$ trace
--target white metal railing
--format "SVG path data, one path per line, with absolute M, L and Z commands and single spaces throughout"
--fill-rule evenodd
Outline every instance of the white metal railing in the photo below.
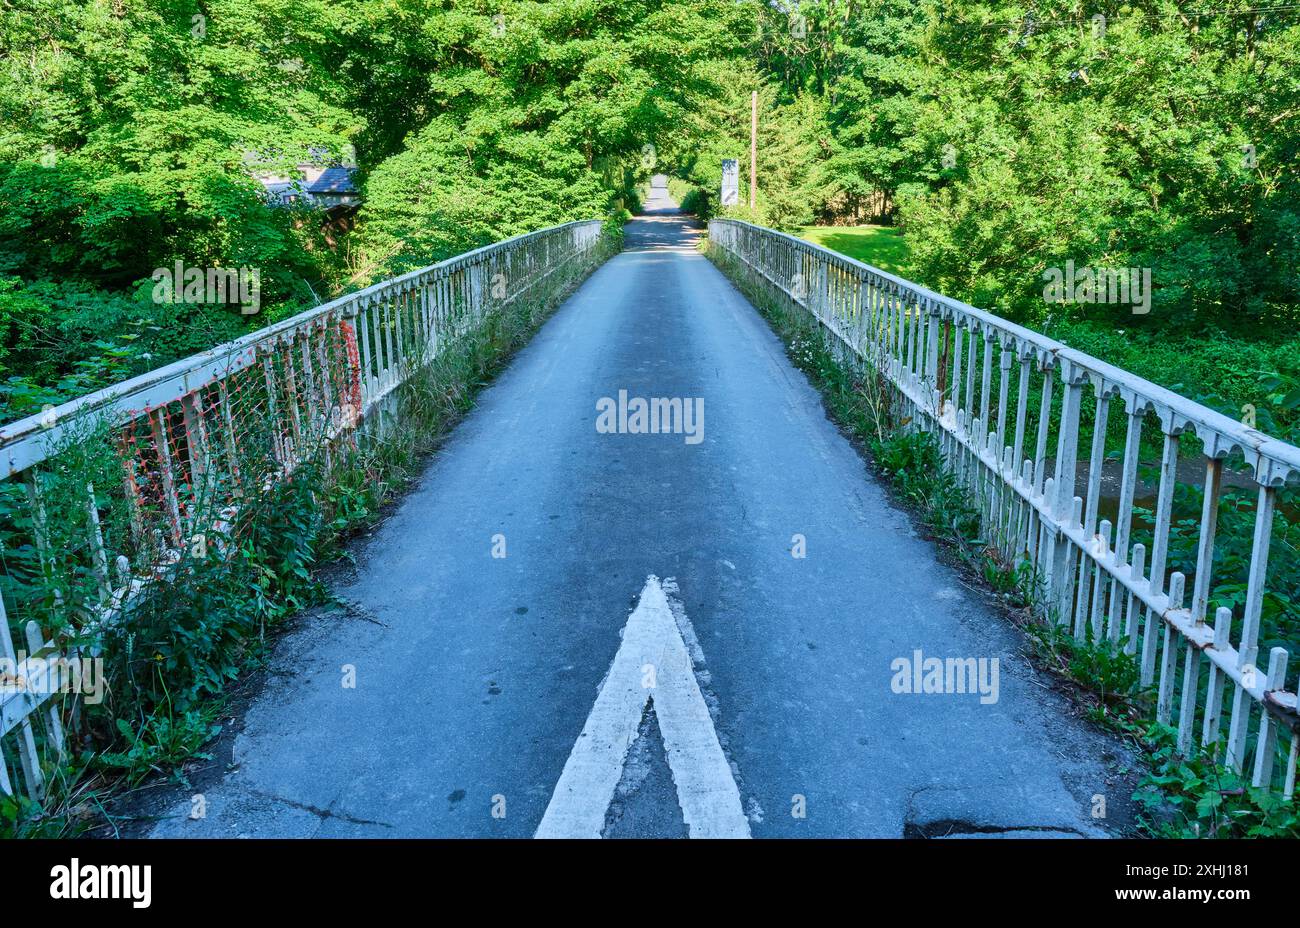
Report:
M 1300 450 L 1139 377 L 1015 324 L 809 242 L 740 221 L 716 219 L 709 223 L 709 247 L 752 282 L 812 313 L 845 351 L 884 375 L 915 424 L 937 434 L 947 462 L 973 494 L 986 536 L 1004 555 L 1026 558 L 1044 584 L 1048 612 L 1080 638 L 1126 640 L 1126 649 L 1138 662 L 1141 686 L 1156 685 L 1156 719 L 1177 727 L 1179 749 L 1187 752 L 1197 737 L 1256 785 L 1273 785 L 1279 733 L 1291 736 L 1281 787 L 1288 798 L 1294 791 L 1298 738 L 1296 693 L 1286 689 L 1287 650 L 1272 647 L 1266 672 L 1257 671 L 1262 602 L 1269 583 L 1269 555 L 1279 489 L 1300 477 Z M 1230 475 L 1255 487 L 1254 526 L 1244 595 L 1237 609 L 1221 605 L 1207 623 L 1226 464 L 1229 457 L 1238 463 Z M 1184 573 L 1169 570 L 1170 536 L 1181 439 L 1190 431 L 1200 440 L 1204 494 L 1190 590 Z M 1143 427 L 1158 422 L 1162 447 L 1153 519 L 1134 519 Z M 1120 455 L 1118 496 L 1107 503 L 1101 482 L 1111 450 Z M 1092 436 L 1081 488 L 1078 455 L 1086 425 Z M 1122 440 L 1108 426 L 1115 399 L 1123 402 Z M 1227 731 L 1222 731 L 1225 680 L 1231 696 Z M 1039 399 L 1036 429 L 1030 432 L 1031 395 Z M 1246 767 L 1249 736 L 1255 743 L 1253 768 Z M 1103 503 L 1114 505 L 1114 519 L 1102 518 Z M 1138 529 L 1152 544 L 1133 543 Z
M 473 330 L 489 314 L 526 295 L 556 272 L 582 274 L 600 257 L 601 220 L 577 221 L 508 239 L 368 287 L 226 344 L 1 428 L 0 457 L 8 470 L 0 486 L 0 562 L 15 626 L 21 623 L 27 657 L 18 665 L 17 680 L 0 680 L 0 751 L 17 752 L 27 794 L 39 799 L 46 781 L 42 754 L 65 752 L 63 719 L 54 696 L 76 677 L 78 656 L 95 652 L 95 628 L 114 621 L 149 584 L 167 578 L 169 568 L 194 543 L 228 549 L 242 498 L 281 480 L 307 459 L 322 457 L 372 420 L 383 433 L 385 400 L 422 364 L 437 357 L 440 347 Z M 56 489 L 67 504 L 68 458 L 90 442 L 113 449 L 106 483 L 77 482 L 71 506 L 54 507 Z M 0 596 L 0 645 L 11 662 L 17 657 L 4 600 Z M 8 762 L 0 752 L 0 790 L 13 794 Z

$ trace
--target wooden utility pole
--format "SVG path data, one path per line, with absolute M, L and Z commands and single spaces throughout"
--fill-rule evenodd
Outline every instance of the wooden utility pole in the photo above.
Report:
M 756 146 L 758 119 L 758 91 L 753 91 L 751 95 L 751 114 L 750 179 L 749 204 L 752 211 L 756 206 L 756 192 L 757 188 L 756 167 Z

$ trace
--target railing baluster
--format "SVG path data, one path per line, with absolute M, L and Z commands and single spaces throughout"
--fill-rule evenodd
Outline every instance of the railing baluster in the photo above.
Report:
M 361 385 L 363 396 L 363 408 L 368 408 L 378 389 L 378 383 L 375 371 L 375 358 L 372 351 L 372 320 L 374 305 L 370 299 L 361 300 L 359 313 L 355 321 L 358 339 L 361 368 Z
M 967 347 L 968 360 L 965 387 L 965 400 L 963 409 L 974 416 L 974 401 L 976 354 L 976 331 L 974 326 L 968 326 L 967 331 L 968 340 Z
M 932 406 L 932 410 L 936 415 L 941 413 L 942 391 L 942 386 L 940 382 L 939 359 L 939 346 L 942 321 L 934 306 L 926 300 L 927 335 L 927 349 L 924 376 L 927 384 L 934 392 L 934 400 Z
M 1148 621 L 1142 631 L 1142 657 L 1140 667 L 1140 685 L 1144 687 L 1150 684 L 1154 671 L 1154 625 Z M 1139 631 L 1138 624 L 1141 613 L 1141 601 L 1138 596 L 1131 593 L 1128 597 L 1125 626 L 1125 634 L 1128 640 L 1127 653 L 1136 655 Z M 1141 543 L 1133 545 L 1130 566 L 1130 582 L 1137 586 L 1144 578 L 1146 548 Z M 1148 664 L 1147 654 L 1151 656 Z
M 1103 611 L 1102 606 L 1105 593 L 1105 585 L 1106 573 L 1099 562 L 1109 554 L 1110 548 L 1112 527 L 1109 520 L 1102 520 L 1096 536 L 1096 551 L 1094 555 L 1097 561 L 1093 569 L 1091 604 L 1089 622 L 1094 642 L 1101 642 L 1104 631 L 1102 624 Z M 1117 630 L 1111 626 L 1112 639 L 1118 639 Z
M 274 354 L 269 351 L 262 351 L 262 364 L 268 404 L 267 417 L 271 435 L 271 448 L 273 456 L 282 468 L 288 468 L 288 456 L 284 447 L 285 435 L 279 412 L 279 403 L 277 382 L 274 371 Z
M 403 320 L 409 297 L 409 288 L 403 286 L 394 293 L 392 302 L 394 322 L 393 329 L 394 342 L 396 346 L 394 358 L 395 375 L 399 382 L 405 379 L 407 363 L 407 354 L 404 336 Z
M 286 465 L 294 470 L 304 456 L 304 431 L 301 416 L 301 395 L 298 387 L 294 361 L 293 338 L 286 340 L 280 349 L 281 359 L 284 369 L 284 399 L 289 411 L 289 420 L 291 436 L 291 448 L 287 456 Z
M 92 559 L 92 572 L 96 579 L 101 602 L 109 597 L 111 590 L 108 573 L 108 559 L 104 544 L 103 534 L 93 484 L 86 484 L 87 497 L 88 537 Z
M 1032 353 L 1027 351 L 1027 346 L 1023 346 L 1019 349 L 1022 352 L 1018 385 L 1017 413 L 1013 449 L 1013 459 L 1018 463 L 1023 460 L 1024 443 L 1028 409 L 1029 390 L 1033 359 Z
M 1177 667 L 1178 650 L 1177 646 L 1178 634 L 1172 625 L 1161 615 L 1152 613 L 1147 620 L 1157 622 L 1162 626 L 1163 638 L 1157 700 L 1157 720 L 1162 724 L 1169 724 Z M 1185 580 L 1183 573 L 1176 572 L 1171 576 L 1169 598 L 1169 611 L 1174 612 L 1182 609 Z
M 910 326 L 907 365 L 908 374 L 914 378 L 918 361 L 919 348 L 918 344 L 919 338 L 919 313 L 917 304 L 913 300 L 905 303 L 907 313 L 910 318 Z
M 1254 679 L 1258 672 L 1255 666 L 1258 648 L 1257 643 L 1264 582 L 1269 551 L 1276 492 L 1272 486 L 1261 486 L 1256 513 L 1255 531 L 1248 580 L 1248 588 L 1240 642 L 1238 648 L 1238 667 L 1246 679 Z M 1252 700 L 1245 686 L 1235 685 L 1225 762 L 1234 769 L 1240 771 L 1244 760 Z
M 8 796 L 14 796 L 14 790 L 8 771 L 7 760 L 4 754 L 3 745 L 0 743 L 0 792 Z
M 1219 738 L 1220 720 L 1222 708 L 1224 674 L 1215 662 L 1210 661 L 1207 682 L 1207 690 L 1205 712 L 1202 731 L 1202 744 L 1211 750 L 1217 756 L 1217 743 Z M 1225 607 L 1220 607 L 1216 611 L 1213 646 L 1214 650 L 1221 652 L 1228 650 L 1232 619 L 1231 610 Z
M 1043 374 L 1043 381 L 1034 460 L 1035 475 L 1034 480 L 1035 493 L 1043 492 L 1044 482 L 1047 476 L 1045 472 L 1046 450 L 1048 441 L 1053 395 L 1053 386 L 1054 368 L 1049 364 L 1042 366 Z
M 1300 738 L 1294 730 L 1290 735 L 1290 744 L 1283 793 L 1284 800 L 1292 800 L 1294 793 L 1297 768 L 1297 756 L 1300 751 Z
M 320 434 L 322 417 L 321 396 L 322 391 L 318 389 L 315 367 L 312 358 L 311 333 L 310 330 L 297 333 L 295 344 L 301 359 L 303 378 L 302 395 L 306 412 L 306 433 L 309 446 L 308 453 L 315 450 Z
M 999 363 L 1000 373 L 997 410 L 996 432 L 1005 445 L 1007 410 L 1010 382 L 1010 372 L 1013 361 L 1013 357 L 1005 340 L 999 343 Z
M 1072 526 L 1080 520 L 1072 511 L 1076 488 L 1077 452 L 1083 383 L 1079 371 L 1068 362 L 1062 361 L 1061 366 L 1063 397 L 1054 476 L 1055 502 L 1049 501 L 1050 510 L 1057 519 Z M 1059 622 L 1068 624 L 1070 616 L 1070 599 L 1072 595 L 1073 567 L 1072 546 L 1064 535 L 1053 531 L 1049 536 L 1049 586 L 1055 594 L 1051 600 L 1056 606 Z
M 899 376 L 901 376 L 903 360 L 905 356 L 906 342 L 906 316 L 905 307 L 902 296 L 896 292 L 891 292 L 891 301 L 894 307 L 897 329 L 897 336 L 893 359 Z
M 171 538 L 173 545 L 180 548 L 184 535 L 176 487 L 173 472 L 172 456 L 167 426 L 167 415 L 165 407 L 156 410 L 149 417 L 154 445 L 159 467 L 160 482 L 165 510 L 171 531 Z
M 1109 415 L 1110 393 L 1104 387 L 1097 392 L 1093 435 L 1086 488 L 1087 504 L 1084 526 L 1085 533 L 1092 535 L 1096 527 L 1100 501 L 1100 491 L 1105 457 L 1107 428 Z
M 41 484 L 41 474 L 34 466 L 25 473 L 25 489 L 31 508 L 33 537 L 35 541 L 39 561 L 43 573 L 52 569 L 51 556 L 51 546 L 49 541 L 48 520 Z
M 1198 625 L 1203 624 L 1207 613 L 1210 588 L 1223 466 L 1223 459 L 1215 457 L 1207 457 L 1206 478 L 1191 610 L 1194 622 Z
M 1266 582 L 1274 513 L 1276 505 L 1276 489 L 1271 486 L 1260 486 L 1248 578 L 1248 584 L 1239 650 L 1243 664 L 1255 665 L 1263 595 Z
M 1178 451 L 1181 437 L 1169 427 L 1165 432 L 1159 483 L 1151 558 L 1150 573 L 1153 594 L 1158 594 L 1164 590 L 1164 575 L 1167 559 L 1173 496 L 1177 480 Z
M 66 753 L 64 732 L 56 700 L 50 699 L 45 711 L 48 741 L 54 749 L 56 761 L 62 762 Z M 25 635 L 29 657 L 38 654 L 44 650 L 45 640 L 38 623 L 29 620 L 25 627 Z M 47 676 L 48 681 L 53 685 L 53 676 Z
M 137 550 L 144 548 L 146 536 L 143 508 L 138 477 L 139 462 L 130 431 L 124 429 L 118 433 L 117 448 L 122 461 L 123 473 L 124 504 L 127 510 L 127 518 L 132 542 Z M 35 475 L 34 467 L 29 473 Z
M 1256 787 L 1267 787 L 1271 786 L 1274 764 L 1274 755 L 1278 723 L 1268 711 L 1263 711 L 1257 736 L 1255 765 L 1252 777 L 1252 785 Z M 1265 692 L 1274 692 L 1283 689 L 1288 653 L 1284 648 L 1275 647 L 1271 649 Z
M 1036 511 L 1030 502 L 1022 499 L 1020 506 L 1020 523 L 1017 527 L 1017 537 L 1020 541 L 1021 550 L 1020 555 L 1032 564 L 1033 560 L 1033 540 L 1036 527 Z M 1026 459 L 1022 464 L 1021 477 L 1021 484 L 1027 493 L 1032 493 L 1033 475 L 1033 463 Z
M 988 330 L 984 329 L 981 334 L 983 343 L 983 357 L 980 387 L 980 419 L 983 429 L 986 433 L 990 426 L 991 395 L 990 397 L 993 362 L 993 341 Z
M 383 328 L 384 303 L 381 295 L 377 294 L 368 299 L 368 314 L 373 344 L 375 394 L 381 394 L 385 392 L 388 384 L 387 365 L 384 353 Z
M 236 432 L 232 404 L 226 380 L 218 381 L 218 401 L 220 405 L 224 427 L 223 436 L 223 443 L 226 454 L 231 476 L 237 484 L 240 479 L 240 469 L 235 436 Z
M 951 397 L 949 401 L 952 406 L 955 422 L 961 407 L 961 401 L 959 393 L 963 368 L 963 345 L 962 330 L 954 319 L 950 327 L 953 343 L 952 354 L 953 358 L 952 365 L 952 381 L 950 391 Z
M 40 762 L 32 726 L 29 720 L 25 718 L 18 724 L 18 751 L 26 788 L 29 796 L 38 802 L 43 796 L 45 779 Z M 18 663 L 3 597 L 0 597 L 0 648 L 10 664 L 16 668 Z

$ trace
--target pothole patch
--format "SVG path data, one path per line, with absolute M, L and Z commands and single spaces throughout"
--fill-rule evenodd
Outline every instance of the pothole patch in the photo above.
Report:
M 1062 789 L 1057 797 L 1048 797 L 1028 784 L 1011 780 L 990 781 L 979 786 L 927 786 L 916 789 L 909 796 L 903 823 L 902 837 L 918 839 L 985 838 L 1062 838 L 1107 837 L 1106 833 L 1085 820 L 1079 812 L 1071 808 L 1072 800 Z
M 1012 826 L 994 825 L 951 819 L 918 823 L 909 821 L 904 824 L 903 837 L 915 839 L 1060 838 L 1083 838 L 1080 832 L 1058 826 L 1018 825 Z

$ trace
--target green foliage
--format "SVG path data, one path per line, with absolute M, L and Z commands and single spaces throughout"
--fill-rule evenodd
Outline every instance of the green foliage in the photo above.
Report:
M 708 220 L 711 208 L 708 194 L 702 189 L 691 187 L 679 201 L 681 209 L 695 215 L 699 218 Z
M 239 316 L 205 306 L 180 303 L 156 303 L 148 298 L 149 285 L 133 293 L 108 291 L 86 281 L 25 280 L 15 277 L 0 277 L 0 331 L 4 332 L 0 348 L 0 418 L 17 418 L 39 412 L 46 403 L 52 405 L 132 377 L 241 335 L 245 327 Z
M 456 1 L 442 17 L 425 61 L 428 121 L 412 127 L 402 149 L 370 173 L 358 240 L 368 270 L 401 270 L 512 235 L 570 219 L 590 218 L 636 202 L 636 187 L 657 164 L 654 145 L 677 133 L 682 122 L 716 88 L 705 64 L 727 46 L 726 26 L 738 16 L 730 5 L 711 0 L 684 3 L 644 2 L 519 2 L 507 4 L 496 21 L 479 4 Z
M 896 227 L 867 225 L 863 226 L 817 226 L 804 228 L 800 233 L 801 237 L 815 244 L 838 252 L 891 273 L 910 279 L 910 256 L 907 243 Z
M 1300 522 L 1285 507 L 1294 506 L 1298 496 L 1294 490 L 1284 490 L 1279 494 L 1283 504 L 1274 514 L 1268 581 L 1260 606 L 1260 646 L 1264 654 L 1274 646 L 1291 649 L 1300 633 L 1300 558 L 1295 557 L 1300 544 Z M 1240 630 L 1240 618 L 1244 615 L 1257 505 L 1257 491 L 1240 487 L 1224 487 L 1221 494 L 1215 544 L 1215 560 L 1208 604 L 1210 622 L 1219 607 L 1229 607 L 1238 620 L 1232 632 L 1234 641 Z M 1190 585 L 1195 577 L 1204 491 L 1199 487 L 1180 483 L 1175 489 L 1175 514 L 1186 513 L 1172 520 L 1169 535 L 1169 569 L 1184 573 Z M 1138 518 L 1149 524 L 1155 519 L 1150 508 L 1134 507 Z
M 106 421 L 87 421 L 73 424 L 52 450 L 57 451 L 50 463 L 31 478 L 31 492 L 17 480 L 0 482 L 0 541 L 4 555 L 0 587 L 10 602 L 27 603 L 26 619 L 36 619 L 42 628 L 66 633 L 75 622 L 61 603 L 95 601 L 99 584 L 84 553 L 93 528 L 87 503 L 90 487 L 100 502 L 122 484 L 121 460 L 109 437 L 112 433 Z M 105 538 L 119 541 L 127 536 L 126 513 L 119 508 L 100 518 L 99 531 Z M 38 528 L 38 516 L 43 512 L 45 520 Z
M 684 211 L 692 214 L 702 221 L 706 221 L 712 217 L 717 206 L 718 193 L 707 190 L 681 178 L 668 177 L 668 194 Z
M 1274 333 L 1231 334 L 1216 330 L 1190 333 L 1150 331 L 1083 321 L 1057 323 L 1045 329 L 1045 334 L 1118 367 L 1128 370 L 1240 421 L 1247 405 L 1254 408 L 1257 429 L 1293 443 L 1300 442 L 1300 341 L 1293 330 Z
M 1278 792 L 1250 786 L 1249 780 L 1222 766 L 1202 749 L 1187 757 L 1178 754 L 1175 729 L 1153 723 L 1148 729 L 1136 731 L 1150 758 L 1150 769 L 1144 776 L 1134 797 L 1145 811 L 1140 824 L 1155 837 L 1184 838 L 1240 838 L 1245 837 L 1300 838 L 1300 812 L 1294 802 L 1282 798 Z
M 319 48 L 332 37 L 327 5 L 310 0 L 286 4 L 268 0 L 218 0 L 204 3 L 137 0 L 93 5 L 69 0 L 25 0 L 0 15 L 0 206 L 0 325 L 5 329 L 0 418 L 15 418 L 205 348 L 247 329 L 249 321 L 225 306 L 155 305 L 142 287 L 156 268 L 174 265 L 258 268 L 268 317 L 309 305 L 340 262 L 326 247 L 317 224 L 290 210 L 267 209 L 247 159 L 267 168 L 287 167 L 312 147 L 337 153 L 360 126 L 358 118 L 329 102 L 339 96 L 330 71 L 319 67 Z M 288 60 L 305 62 L 298 71 L 281 66 Z
M 1219 5 L 1208 15 L 1191 16 L 1170 0 L 1082 11 L 1072 3 L 903 2 L 899 0 L 812 0 L 798 4 L 807 35 L 797 35 L 782 7 L 760 12 L 757 51 L 783 102 L 816 96 L 825 122 L 804 134 L 819 141 L 815 158 L 820 215 L 859 217 L 866 201 L 896 216 L 912 245 L 915 273 L 929 287 L 1023 322 L 1084 318 L 1123 328 L 1198 331 L 1210 325 L 1255 337 L 1266 324 L 1294 332 L 1300 281 L 1295 271 L 1300 211 L 1296 109 L 1300 96 L 1300 14 L 1285 9 L 1254 16 L 1246 3 Z M 1151 315 L 1134 318 L 1127 307 L 1053 306 L 1044 302 L 1042 272 L 1069 260 L 1078 266 L 1151 268 L 1155 291 Z M 1093 12 L 1106 15 L 1105 33 L 1094 34 Z
M 978 512 L 970 505 L 968 493 L 945 464 L 936 438 L 929 433 L 899 429 L 882 440 L 873 441 L 872 451 L 875 462 L 894 483 L 902 496 L 918 508 L 926 527 L 937 536 L 956 545 L 963 553 L 968 554 L 979 546 L 980 535 Z
M 1091 628 L 1087 628 L 1083 640 L 1076 639 L 1068 625 L 1048 621 L 1026 623 L 1024 627 L 1039 660 L 1090 693 L 1095 700 L 1089 707 L 1088 714 L 1096 722 L 1122 728 L 1141 712 L 1144 701 L 1148 695 L 1140 686 L 1140 669 L 1134 657 L 1126 652 L 1128 638 L 1094 640 Z
M 196 753 L 200 747 L 220 732 L 220 725 L 213 722 L 215 707 L 208 707 L 208 711 L 190 710 L 175 718 L 157 714 L 151 715 L 137 731 L 124 719 L 117 719 L 117 727 L 124 744 L 123 751 L 103 753 L 98 759 L 98 765 L 113 771 L 121 771 L 127 783 L 134 787 L 153 773 L 168 773 L 190 758 L 210 759 L 210 755 Z
M 1027 608 L 1034 604 L 1037 587 L 1032 564 L 1028 561 L 1009 562 L 1002 558 L 986 554 L 981 567 L 981 574 L 988 587 L 1001 596 L 1009 605 L 1019 608 Z
M 686 120 L 682 134 L 664 143 L 664 159 L 673 173 L 698 190 L 709 208 L 691 210 L 705 219 L 718 215 L 745 220 L 792 232 L 812 222 L 819 204 L 832 193 L 818 169 L 828 137 L 823 102 L 815 94 L 800 94 L 790 99 L 780 85 L 770 81 L 751 63 L 740 59 L 714 62 L 709 71 L 718 89 L 716 95 L 701 102 L 700 110 Z M 750 95 L 755 89 L 759 92 L 758 172 L 757 209 L 749 210 L 749 169 Z M 718 207 L 722 160 L 729 158 L 739 160 L 739 207 Z
M 125 288 L 178 258 L 197 265 L 262 266 L 268 302 L 289 297 L 295 275 L 316 276 L 318 270 L 288 212 L 266 209 L 246 164 L 249 153 L 268 167 L 285 166 L 314 145 L 337 153 L 358 128 L 358 119 L 330 103 L 337 91 L 329 73 L 314 66 L 321 43 L 332 39 L 326 5 L 313 0 L 284 4 L 263 0 L 219 0 L 202 5 L 133 0 L 109 6 L 60 0 L 32 0 L 5 15 L 0 40 L 8 55 L 0 76 L 0 105 L 6 113 L 6 131 L 0 142 L 0 270 L 32 278 L 81 278 L 109 288 Z M 307 62 L 297 71 L 282 66 L 289 58 Z
M 127 0 L 109 5 L 65 0 L 24 0 L 0 14 L 0 360 L 0 420 L 13 419 L 191 354 L 392 273 L 433 262 L 509 236 L 574 219 L 614 215 L 638 204 L 635 188 L 654 165 L 644 148 L 671 136 L 716 88 L 707 64 L 736 50 L 727 35 L 746 13 L 723 0 L 509 2 L 487 5 L 477 0 L 367 0 L 342 6 L 318 0 Z M 301 178 L 302 162 L 339 163 L 350 150 L 356 154 L 364 204 L 352 221 L 340 222 L 303 208 L 268 208 L 257 173 Z M 187 267 L 257 268 L 263 313 L 246 318 L 233 306 L 154 303 L 150 276 L 180 260 Z
M 240 524 L 232 530 L 233 556 L 221 557 L 213 550 L 200 557 L 189 556 L 175 567 L 172 579 L 144 596 L 107 638 L 108 675 L 117 682 L 114 695 L 126 705 L 150 707 L 168 703 L 185 712 L 204 698 L 220 693 L 264 642 L 265 629 L 285 616 L 323 600 L 322 591 L 310 572 L 326 529 L 326 518 L 314 495 L 326 478 L 313 466 L 303 466 L 289 482 L 274 486 L 240 512 Z
M 59 817 L 46 815 L 42 805 L 21 793 L 14 795 L 0 793 L 0 839 L 21 838 L 57 838 L 64 835 L 67 827 L 65 821 Z

